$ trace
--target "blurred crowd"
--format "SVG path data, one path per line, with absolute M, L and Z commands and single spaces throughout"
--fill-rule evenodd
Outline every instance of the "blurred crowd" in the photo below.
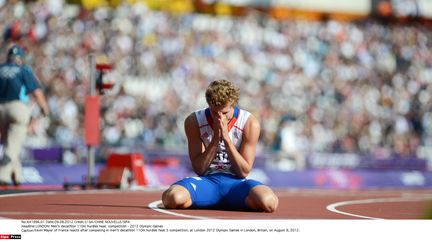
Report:
M 187 151 L 182 121 L 190 112 L 205 106 L 204 91 L 211 80 L 224 78 L 235 82 L 241 89 L 240 106 L 256 115 L 261 122 L 261 136 L 259 142 L 259 153 L 280 152 L 300 161 L 309 152 L 359 153 L 364 154 L 396 153 L 402 155 L 416 155 L 420 148 L 432 147 L 432 28 L 417 23 L 401 24 L 383 24 L 375 20 L 353 22 L 288 20 L 276 21 L 253 11 L 244 18 L 195 14 L 179 15 L 148 10 L 144 5 L 122 5 L 115 9 L 101 7 L 93 11 L 86 11 L 75 5 L 65 5 L 60 0 L 30 3 L 0 1 L 0 30 L 3 35 L 1 49 L 4 54 L 8 43 L 15 42 L 22 43 L 28 50 L 27 63 L 31 65 L 45 88 L 52 114 L 49 119 L 39 118 L 35 109 L 27 146 L 40 147 L 58 144 L 66 148 L 83 146 L 83 103 L 89 89 L 89 77 L 88 53 L 93 52 L 115 64 L 111 76 L 115 81 L 115 88 L 102 97 L 102 141 L 104 145 L 137 148 Z

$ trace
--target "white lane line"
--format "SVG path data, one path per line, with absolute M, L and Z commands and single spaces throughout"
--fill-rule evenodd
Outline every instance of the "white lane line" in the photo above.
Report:
M 59 216 L 95 216 L 110 217 L 108 216 L 117 217 L 141 217 L 144 215 L 122 214 L 112 214 L 106 213 L 108 214 L 84 213 L 75 213 L 71 212 L 69 213 L 63 212 L 65 213 L 45 212 L 12 212 L 0 211 L 1 217 L 0 215 L 0 220 L 9 220 L 14 218 L 3 217 L 5 216 L 24 215 L 36 215 L 40 216 L 44 215 Z M 0 194 L 0 198 L 17 197 L 33 196 L 50 195 L 57 195 L 80 194 L 114 194 L 118 192 L 118 190 L 105 189 L 107 190 L 97 190 L 75 191 L 56 191 L 34 192 L 13 193 L 7 194 Z M 156 216 L 155 214 L 150 216 Z
M 409 202 L 420 201 L 431 200 L 432 196 L 428 195 L 430 196 L 416 197 L 412 198 L 408 197 L 404 197 L 384 198 L 366 199 L 358 200 L 344 201 L 331 204 L 326 207 L 326 209 L 332 212 L 350 216 L 355 217 L 367 219 L 385 219 L 383 218 L 370 217 L 368 216 L 355 214 L 347 212 L 346 212 L 336 209 L 337 207 L 349 205 L 364 204 L 371 204 L 376 203 L 391 202 L 389 203 L 396 202 Z
M 152 203 L 148 204 L 148 207 L 158 212 L 175 216 L 179 217 L 197 219 L 210 220 L 214 220 L 217 218 L 204 217 L 200 216 L 196 216 L 184 214 L 182 214 L 174 212 L 164 209 L 158 207 L 158 205 L 162 203 L 161 199 L 157 201 L 151 202 Z

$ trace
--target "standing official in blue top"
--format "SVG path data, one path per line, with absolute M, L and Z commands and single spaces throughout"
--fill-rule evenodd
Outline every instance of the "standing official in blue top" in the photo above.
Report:
M 42 112 L 46 117 L 49 113 L 49 109 L 44 95 L 39 84 L 30 67 L 24 63 L 24 57 L 25 53 L 22 47 L 14 45 L 8 49 L 6 62 L 0 64 L 0 135 L 1 143 L 4 147 L 2 156 L 0 153 L 0 184 L 6 185 L 11 184 L 19 185 L 22 181 L 22 169 L 21 162 L 19 157 L 20 151 L 25 140 L 30 119 L 30 109 L 28 105 L 28 95 L 31 95 L 39 106 Z

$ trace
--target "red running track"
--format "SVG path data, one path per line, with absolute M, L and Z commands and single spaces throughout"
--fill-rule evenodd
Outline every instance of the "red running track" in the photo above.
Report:
M 279 207 L 275 213 L 265 213 L 213 210 L 165 210 L 160 203 L 161 190 L 141 190 L 137 191 L 121 190 L 77 191 L 60 191 L 38 192 L 0 195 L 0 218 L 17 219 L 128 219 L 135 220 L 158 219 L 293 219 L 423 219 L 428 208 L 432 202 L 432 189 L 404 190 L 400 189 L 388 190 L 379 189 L 373 190 L 339 190 L 305 189 L 275 189 L 280 201 Z

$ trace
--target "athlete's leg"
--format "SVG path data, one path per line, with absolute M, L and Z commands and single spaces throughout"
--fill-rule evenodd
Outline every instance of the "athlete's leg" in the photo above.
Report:
M 182 209 L 190 207 L 192 203 L 191 197 L 188 190 L 182 186 L 178 185 L 172 185 L 165 191 L 164 192 L 162 196 L 163 205 L 168 209 Z
M 233 181 L 229 192 L 224 196 L 224 201 L 228 207 L 242 210 L 247 209 L 257 211 L 274 212 L 278 205 L 278 199 L 271 189 L 267 186 L 260 182 L 252 179 L 234 179 L 234 183 Z M 229 181 L 231 180 L 227 178 L 223 180 L 230 182 Z
M 275 211 L 277 209 L 279 200 L 278 199 L 278 198 L 274 193 L 268 186 L 262 185 L 257 185 L 252 188 L 249 193 L 245 200 L 246 205 L 250 208 L 254 210 L 268 212 L 270 213 Z
M 200 177 L 188 177 L 174 183 L 168 190 L 163 193 L 162 198 L 163 203 L 166 208 L 174 209 L 176 208 L 180 209 L 192 207 L 197 208 L 206 208 L 214 206 L 218 204 L 221 198 L 219 191 L 219 187 L 212 176 L 204 176 Z

